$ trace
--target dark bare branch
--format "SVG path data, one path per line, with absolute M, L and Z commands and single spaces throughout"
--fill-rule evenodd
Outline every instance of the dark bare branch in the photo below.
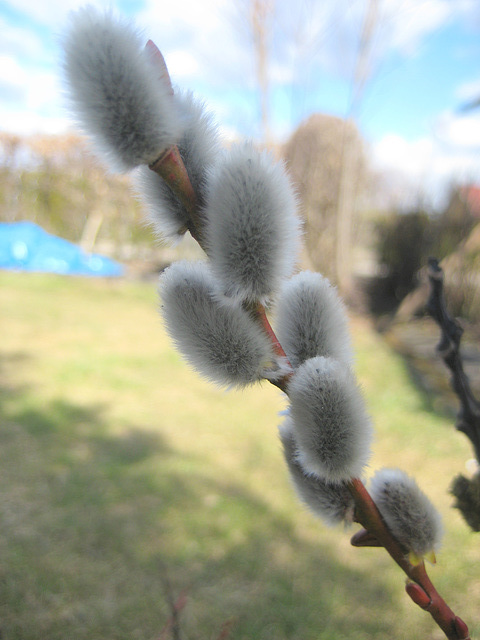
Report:
M 460 407 L 456 428 L 467 436 L 471 442 L 477 459 L 480 463 L 480 404 L 473 395 L 468 377 L 464 371 L 460 347 L 463 330 L 459 323 L 449 315 L 446 307 L 443 287 L 444 283 L 444 274 L 436 258 L 430 258 L 428 271 L 431 288 L 431 292 L 426 308 L 428 312 L 438 324 L 441 330 L 441 337 L 437 350 L 451 373 L 451 384 L 460 402 Z M 480 474 L 478 471 L 472 479 L 459 474 L 454 480 L 451 487 L 451 492 L 456 497 L 455 507 L 459 509 L 468 525 L 475 531 L 480 531 Z
M 451 373 L 451 380 L 452 386 L 460 401 L 460 409 L 456 428 L 464 433 L 471 441 L 477 460 L 480 461 L 480 404 L 473 395 L 468 377 L 464 371 L 460 347 L 463 330 L 459 323 L 448 314 L 443 291 L 444 275 L 437 259 L 430 258 L 428 271 L 431 288 L 431 293 L 426 308 L 429 313 L 441 328 L 441 338 L 437 350 Z

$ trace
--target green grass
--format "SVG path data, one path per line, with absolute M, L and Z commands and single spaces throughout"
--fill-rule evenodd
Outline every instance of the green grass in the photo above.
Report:
M 298 503 L 290 487 L 275 430 L 285 401 L 268 384 L 229 394 L 206 384 L 173 351 L 158 318 L 154 285 L 8 273 L 0 273 L 0 629 L 3 640 L 157 640 L 168 617 L 166 582 L 176 596 L 186 588 L 189 600 L 181 619 L 185 640 L 216 639 L 224 622 L 233 618 L 232 640 L 441 639 L 435 624 L 404 595 L 404 576 L 381 549 L 358 550 L 349 546 L 350 531 L 326 528 Z M 467 441 L 453 429 L 451 418 L 433 413 L 426 399 L 412 384 L 401 359 L 394 355 L 364 320 L 357 319 L 352 323 L 358 356 L 357 369 L 377 429 L 372 467 L 396 465 L 413 474 L 442 512 L 446 523 L 445 543 L 430 576 L 454 610 L 468 622 L 473 636 L 480 637 L 480 550 L 478 540 L 452 508 L 447 485 L 471 455 Z

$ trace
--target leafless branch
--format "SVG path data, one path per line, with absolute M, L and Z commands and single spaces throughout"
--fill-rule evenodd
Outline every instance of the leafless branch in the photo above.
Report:
M 464 371 L 460 347 L 463 330 L 459 323 L 449 315 L 446 306 L 444 294 L 444 274 L 437 259 L 430 257 L 428 271 L 431 290 L 426 309 L 438 324 L 441 330 L 441 337 L 437 350 L 451 373 L 451 384 L 460 402 L 460 407 L 456 428 L 465 434 L 471 442 L 475 453 L 476 458 L 480 463 L 480 404 L 473 395 L 468 377 Z M 459 475 L 454 479 L 451 490 L 457 500 L 455 505 L 462 513 L 469 526 L 475 531 L 480 531 L 480 476 L 478 472 L 472 479 Z
M 468 377 L 463 368 L 462 358 L 460 352 L 460 346 L 463 330 L 459 323 L 448 314 L 443 291 L 444 275 L 437 259 L 429 258 L 429 277 L 431 288 L 431 293 L 427 305 L 427 310 L 441 328 L 441 339 L 437 347 L 438 351 L 452 375 L 452 386 L 460 401 L 460 409 L 456 428 L 467 436 L 472 444 L 477 460 L 480 461 L 480 404 L 475 398 L 472 392 Z
M 173 594 L 173 589 L 167 574 L 164 569 L 161 576 L 165 597 L 170 611 L 170 615 L 160 635 L 159 640 L 167 640 L 171 637 L 171 640 L 181 640 L 182 636 L 181 634 L 179 618 L 182 611 L 187 603 L 187 591 L 183 590 L 176 600 Z

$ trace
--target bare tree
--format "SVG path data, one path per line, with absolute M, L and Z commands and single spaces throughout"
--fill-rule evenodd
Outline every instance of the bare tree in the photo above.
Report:
M 271 21 L 274 11 L 274 0 L 251 0 L 250 5 L 250 24 L 252 33 L 255 63 L 256 78 L 260 94 L 260 108 L 263 139 L 267 147 L 272 143 L 271 134 L 269 104 L 269 74 L 268 70 L 269 56 L 269 42 L 271 34 Z
M 344 122 L 341 118 L 320 114 L 315 114 L 299 127 L 284 147 L 284 156 L 301 200 L 305 222 L 306 262 L 310 268 L 320 270 L 330 278 L 338 283 L 336 267 L 338 263 L 338 210 L 342 206 L 339 202 L 339 196 L 342 192 L 341 182 L 345 179 L 345 172 L 342 168 L 345 158 L 344 150 L 348 148 L 350 156 L 355 159 L 355 171 L 350 171 L 349 195 L 361 196 L 366 189 L 367 181 L 367 166 L 362 139 L 353 121 Z M 348 222 L 352 224 L 351 217 Z M 345 243 L 342 248 L 346 250 Z
M 378 0 L 370 0 L 365 14 L 351 86 L 351 93 L 344 124 L 341 142 L 341 150 L 340 173 L 337 215 L 336 253 L 336 274 L 339 287 L 347 294 L 352 288 L 352 233 L 354 221 L 356 214 L 356 191 L 358 183 L 357 174 L 360 168 L 358 152 L 358 148 L 349 132 L 356 118 L 357 112 L 361 102 L 365 86 L 371 73 L 371 55 L 373 38 L 378 18 Z

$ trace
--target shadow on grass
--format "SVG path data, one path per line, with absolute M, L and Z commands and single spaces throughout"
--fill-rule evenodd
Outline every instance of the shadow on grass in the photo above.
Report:
M 355 639 L 394 637 L 398 631 L 388 612 L 393 607 L 388 587 L 378 574 L 371 581 L 363 572 L 345 565 L 336 546 L 320 539 L 314 545 L 301 538 L 291 520 L 237 482 L 233 482 L 201 458 L 186 457 L 172 448 L 160 434 L 134 424 L 113 433 L 106 419 L 106 406 L 79 406 L 57 398 L 42 404 L 34 389 L 20 388 L 2 382 L 0 389 L 0 465 L 0 515 L 2 526 L 0 542 L 0 597 L 1 637 L 9 640 L 120 639 L 157 639 L 168 615 L 164 585 L 166 572 L 175 594 L 187 587 L 190 601 L 183 615 L 185 639 L 207 640 L 218 635 L 222 623 L 233 616 L 232 640 Z M 25 356 L 18 354 L 1 362 L 5 373 Z

